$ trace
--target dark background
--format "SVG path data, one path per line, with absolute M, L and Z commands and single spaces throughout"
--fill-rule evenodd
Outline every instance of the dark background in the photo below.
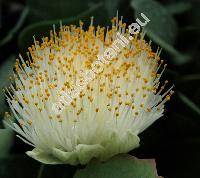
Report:
M 171 101 L 167 103 L 165 115 L 140 135 L 141 141 L 141 146 L 137 149 L 132 151 L 131 154 L 139 158 L 156 158 L 158 173 L 166 178 L 196 178 L 200 177 L 199 173 L 200 167 L 200 65 L 200 53 L 199 49 L 200 39 L 200 2 L 193 0 L 189 1 L 163 0 L 158 1 L 148 0 L 80 0 L 1 0 L 0 9 L 0 89 L 9 84 L 9 77 L 12 73 L 12 67 L 15 59 L 19 53 L 23 54 L 27 51 L 27 47 L 32 44 L 33 34 L 38 39 L 49 34 L 49 30 L 52 29 L 52 24 L 58 26 L 61 19 L 63 24 L 76 24 L 80 19 L 84 21 L 86 25 L 90 22 L 90 17 L 94 16 L 95 24 L 105 25 L 109 25 L 109 19 L 115 15 L 118 8 L 119 15 L 124 17 L 124 21 L 128 23 L 134 22 L 135 18 L 139 12 L 143 12 L 149 17 L 151 21 L 147 27 L 147 31 L 146 40 L 150 39 L 154 42 L 153 47 L 155 50 L 160 45 L 163 49 L 161 56 L 168 63 L 168 67 L 164 75 L 163 79 L 169 79 L 170 83 L 175 85 L 175 93 Z M 71 178 L 77 167 L 67 166 L 53 166 L 47 165 L 43 166 L 38 162 L 25 155 L 25 151 L 32 149 L 13 135 L 13 131 L 7 130 L 0 130 L 0 178 L 66 178 Z M 9 110 L 4 97 L 4 93 L 0 91 L 0 111 L 1 121 L 4 117 L 4 112 Z M 0 127 L 3 128 L 3 122 Z

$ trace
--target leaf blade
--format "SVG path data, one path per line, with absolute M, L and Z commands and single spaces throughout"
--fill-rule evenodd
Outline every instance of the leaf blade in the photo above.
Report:
M 198 114 L 200 115 L 200 109 L 194 102 L 190 100 L 187 96 L 180 92 L 178 92 L 178 95 L 181 100 L 190 108 Z
M 10 30 L 5 38 L 3 38 L 3 39 L 0 43 L 0 47 L 1 47 L 11 41 L 13 37 L 19 29 L 20 29 L 24 22 L 29 12 L 29 9 L 26 7 L 23 11 L 16 25 Z
M 158 178 L 158 177 L 154 160 L 140 160 L 136 158 L 129 155 L 117 155 L 108 161 L 104 163 L 94 162 L 94 161 L 88 164 L 86 168 L 81 170 L 77 171 L 74 177 L 75 178 L 95 178 L 93 177 L 100 178 L 120 178 L 124 177 L 129 178 L 140 178 L 138 177 L 145 178 Z

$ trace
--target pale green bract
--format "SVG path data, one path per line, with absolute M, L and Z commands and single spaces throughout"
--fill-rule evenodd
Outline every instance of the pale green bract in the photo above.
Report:
M 102 161 L 104 161 L 113 156 L 120 153 L 125 153 L 139 146 L 139 137 L 130 132 L 126 132 L 128 133 L 121 139 L 120 140 L 117 134 L 118 133 L 113 132 L 109 139 L 105 140 L 105 142 L 100 145 L 101 144 L 90 145 L 78 144 L 75 149 L 71 152 L 67 152 L 60 149 L 54 148 L 52 148 L 52 152 L 51 153 L 47 153 L 44 151 L 40 150 L 36 148 L 31 151 L 26 152 L 29 156 L 43 163 L 48 164 L 68 164 L 73 165 L 82 164 L 86 164 L 93 158 L 97 158 Z

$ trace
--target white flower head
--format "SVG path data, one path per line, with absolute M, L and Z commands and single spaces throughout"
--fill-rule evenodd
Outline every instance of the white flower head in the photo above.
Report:
M 119 32 L 125 37 L 129 36 L 126 24 L 116 18 L 112 19 L 112 28 L 107 30 L 102 27 L 95 27 L 91 24 L 88 30 L 83 30 L 81 21 L 78 27 L 73 25 L 67 26 L 61 26 L 60 32 L 50 31 L 50 38 L 43 38 L 41 43 L 37 41 L 29 49 L 27 60 L 21 58 L 16 60 L 15 69 L 15 84 L 11 85 L 10 89 L 6 94 L 8 102 L 16 119 L 16 123 L 8 120 L 7 122 L 24 142 L 35 147 L 32 151 L 27 152 L 28 155 L 41 162 L 49 164 L 87 164 L 93 157 L 103 161 L 119 153 L 125 153 L 139 146 L 139 139 L 138 135 L 155 121 L 163 115 L 164 105 L 173 93 L 171 88 L 163 92 L 167 81 L 162 85 L 160 83 L 160 78 L 166 66 L 159 56 L 160 50 L 154 53 L 151 48 L 150 43 L 146 43 L 141 35 L 134 35 L 132 39 L 126 47 L 121 46 L 118 55 L 108 62 L 104 60 L 101 72 L 95 73 L 95 77 L 87 83 L 77 95 L 68 105 L 61 102 L 63 112 L 57 113 L 52 110 L 52 105 L 60 101 L 60 92 L 70 92 L 74 90 L 78 79 L 83 82 L 83 71 L 92 71 L 92 66 L 97 60 L 97 55 L 102 55 L 107 48 L 110 47 L 116 38 L 116 33 Z

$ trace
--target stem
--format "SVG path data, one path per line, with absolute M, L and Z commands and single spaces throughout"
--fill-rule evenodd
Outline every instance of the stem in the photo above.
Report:
M 42 174 L 44 169 L 44 164 L 41 164 L 38 172 L 37 178 L 42 178 Z

